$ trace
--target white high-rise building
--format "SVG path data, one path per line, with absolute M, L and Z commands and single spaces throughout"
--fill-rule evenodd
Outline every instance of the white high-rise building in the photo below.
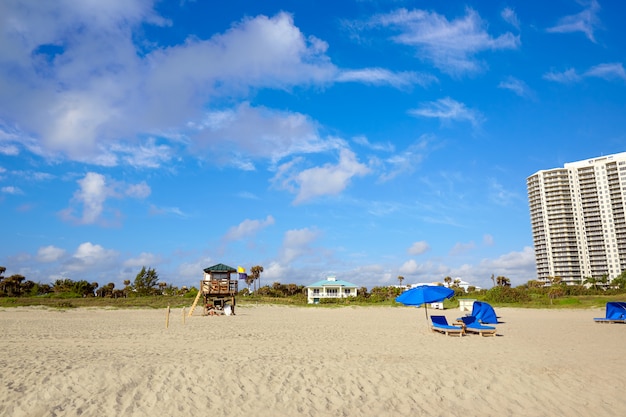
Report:
M 539 171 L 527 178 L 527 184 L 538 281 L 548 282 L 550 278 L 559 277 L 567 284 L 581 284 L 587 278 L 601 279 L 606 276 L 610 280 L 620 275 L 626 268 L 626 152 L 566 164 L 561 168 Z

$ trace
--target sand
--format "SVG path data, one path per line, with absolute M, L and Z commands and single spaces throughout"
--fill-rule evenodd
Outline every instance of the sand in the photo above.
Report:
M 272 306 L 239 306 L 236 316 L 202 317 L 200 309 L 183 323 L 183 309 L 172 309 L 166 329 L 166 310 L 73 309 L 65 311 L 37 308 L 0 309 L 0 416 L 12 416 L 328 416 L 626 416 L 626 324 L 595 324 L 592 319 L 604 315 L 602 310 L 573 310 L 495 309 L 501 320 L 496 338 L 471 335 L 460 338 L 429 332 L 423 309 L 380 307 L 314 308 Z M 451 320 L 463 314 L 457 310 L 436 311 Z

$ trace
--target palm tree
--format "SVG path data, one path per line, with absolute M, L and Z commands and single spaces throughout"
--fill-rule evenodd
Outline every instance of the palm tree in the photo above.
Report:
M 129 280 L 124 280 L 123 282 L 124 286 L 125 286 L 123 291 L 124 297 L 128 296 L 128 292 L 131 290 L 130 283 L 131 285 L 131 281 Z
M 254 278 L 251 274 L 249 275 L 246 274 L 245 282 L 248 288 L 248 292 L 250 292 L 250 285 L 254 283 Z
M 11 297 L 16 296 L 21 296 L 22 290 L 22 283 L 25 279 L 25 277 L 19 274 L 15 274 L 5 278 L 2 284 L 3 290 L 5 294 Z
M 260 276 L 261 274 L 264 270 L 262 266 L 256 265 L 257 266 L 253 266 L 250 270 L 254 281 L 256 283 L 257 280 L 259 281 L 258 286 L 258 288 L 261 288 L 260 281 Z M 255 288 L 256 286 L 256 284 L 255 283 Z
M 510 279 L 507 278 L 503 276 L 498 276 L 496 280 L 498 286 L 503 286 L 510 287 Z
M 0 295 L 3 295 L 5 291 L 4 288 L 4 284 L 2 284 L 2 281 L 6 278 L 2 275 L 5 273 L 6 269 L 5 267 L 1 266 L 0 267 Z
M 597 289 L 598 279 L 591 277 L 589 277 L 585 279 L 583 283 L 591 286 L 595 289 Z
M 298 289 L 297 285 L 292 283 L 287 285 L 287 292 L 292 296 L 296 293 Z
M 402 281 L 403 283 L 404 278 L 403 276 L 398 276 L 399 285 L 402 286 Z
M 448 287 L 449 288 L 452 281 L 452 278 L 450 276 L 446 276 L 444 279 L 445 284 L 446 282 L 446 287 Z
M 606 287 L 609 281 L 608 279 L 608 275 L 604 274 L 600 280 L 599 280 L 602 285 L 603 285 L 603 289 L 606 289 Z

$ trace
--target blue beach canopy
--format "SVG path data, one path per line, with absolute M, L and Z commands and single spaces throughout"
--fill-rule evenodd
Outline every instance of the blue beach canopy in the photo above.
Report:
M 606 319 L 613 320 L 622 320 L 626 319 L 626 302 L 607 302 L 606 307 Z
M 495 312 L 492 306 L 485 302 L 475 301 L 473 304 L 472 315 L 478 320 L 483 323 L 493 324 L 497 324 L 498 320 Z
M 396 297 L 395 301 L 407 305 L 413 305 L 417 306 L 428 303 L 439 302 L 454 295 L 454 290 L 441 286 L 423 285 L 408 290 Z

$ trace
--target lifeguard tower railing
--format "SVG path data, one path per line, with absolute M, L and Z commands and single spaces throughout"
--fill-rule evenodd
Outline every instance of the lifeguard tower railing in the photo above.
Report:
M 208 279 L 200 281 L 200 286 L 202 294 L 206 297 L 233 296 L 238 292 L 238 281 L 236 280 L 225 278 L 219 279 Z

